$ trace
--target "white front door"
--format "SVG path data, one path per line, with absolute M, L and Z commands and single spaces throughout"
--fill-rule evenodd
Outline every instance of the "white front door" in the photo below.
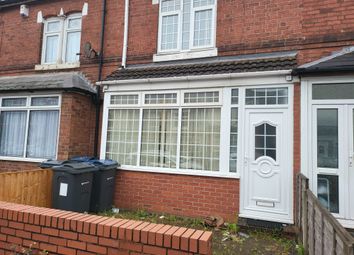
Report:
M 246 109 L 245 114 L 244 159 L 244 167 L 241 179 L 241 217 L 286 223 L 292 223 L 292 208 L 293 187 L 292 160 L 292 123 L 290 118 L 288 109 L 280 108 L 271 108 L 256 109 Z
M 347 227 L 354 227 L 354 168 L 353 164 L 354 150 L 354 136 L 353 132 L 354 112 L 354 106 L 349 104 L 337 105 L 331 105 L 313 105 L 312 113 L 314 117 L 313 122 L 313 179 L 312 187 L 322 205 L 326 208 Z

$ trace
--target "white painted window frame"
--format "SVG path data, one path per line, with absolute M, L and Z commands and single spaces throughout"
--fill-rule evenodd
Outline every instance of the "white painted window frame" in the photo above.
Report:
M 27 143 L 29 127 L 30 112 L 34 110 L 39 111 L 58 110 L 58 129 L 56 141 L 57 142 L 56 151 L 56 159 L 58 156 L 59 140 L 60 134 L 61 118 L 61 114 L 62 94 L 36 94 L 34 95 L 20 95 L 18 96 L 14 95 L 4 96 L 0 97 L 0 115 L 2 111 L 26 111 L 27 115 L 26 120 L 25 140 L 24 147 L 24 152 L 23 157 L 16 157 L 0 156 L 0 160 L 12 161 L 35 162 L 42 162 L 48 159 L 32 158 L 26 157 L 27 149 Z M 31 99 L 39 97 L 58 97 L 58 105 L 52 106 L 31 106 Z M 4 107 L 2 105 L 2 100 L 10 98 L 27 98 L 26 106 Z
M 57 69 L 61 67 L 65 67 L 70 68 L 70 67 L 75 68 L 79 63 L 79 61 L 73 62 L 65 62 L 66 56 L 66 50 L 67 36 L 68 32 L 82 32 L 82 13 L 75 13 L 65 17 L 51 17 L 44 21 L 43 38 L 42 48 L 41 65 L 35 67 L 36 70 L 47 69 Z M 46 62 L 45 58 L 46 54 L 47 37 L 53 35 L 59 35 L 58 45 L 57 62 Z M 68 20 L 76 18 L 81 18 L 81 25 L 80 29 L 68 29 Z M 47 32 L 48 23 L 55 22 L 60 21 L 60 30 L 57 32 Z M 80 36 L 80 42 L 81 40 L 81 34 Z
M 177 11 L 173 11 L 162 13 L 161 9 L 162 7 L 161 0 L 159 0 L 159 13 L 158 36 L 158 52 L 154 57 L 154 61 L 165 61 L 177 59 L 183 59 L 203 57 L 217 55 L 216 44 L 216 37 L 217 5 L 217 0 L 215 0 L 215 4 L 201 7 L 193 7 L 193 0 L 191 0 L 191 9 L 189 41 L 189 49 L 182 50 L 182 37 L 183 15 L 183 0 L 181 0 L 181 8 Z M 194 29 L 195 25 L 194 22 L 195 12 L 205 10 L 209 10 L 212 9 L 212 14 L 213 16 L 211 41 L 210 45 L 200 46 L 193 46 L 194 38 Z M 178 24 L 177 47 L 176 49 L 164 50 L 161 49 L 162 37 L 162 20 L 164 16 L 178 15 L 179 24 Z M 169 54 L 172 57 L 168 57 Z
M 312 85 L 317 84 L 327 84 L 350 83 L 354 83 L 354 75 L 348 75 L 346 76 L 333 76 L 311 77 L 303 77 L 301 81 L 301 171 L 305 176 L 309 178 L 309 185 L 311 190 L 317 195 L 317 174 L 336 175 L 339 177 L 339 213 L 333 213 L 334 217 L 338 218 L 345 227 L 350 227 L 354 226 L 353 221 L 345 219 L 348 217 L 349 205 L 345 202 L 348 197 L 344 198 L 343 194 L 347 196 L 349 194 L 343 188 L 349 184 L 344 183 L 348 178 L 347 174 L 339 175 L 340 170 L 317 168 L 317 135 L 315 131 L 316 115 L 314 112 L 315 109 L 326 108 L 338 108 L 339 117 L 338 122 L 343 124 L 343 128 L 346 121 L 341 115 L 342 108 L 346 105 L 354 105 L 354 99 L 342 99 L 316 100 L 312 99 Z M 339 151 L 339 162 L 346 162 L 347 160 Z M 348 133 L 347 130 L 340 130 L 340 126 L 337 133 L 344 132 Z M 341 142 L 339 136 L 339 143 Z
M 136 92 L 132 91 L 126 92 L 105 92 L 103 118 L 102 135 L 101 158 L 104 159 L 106 154 L 107 129 L 108 123 L 108 111 L 111 109 L 140 109 L 140 122 L 138 144 L 138 152 L 137 166 L 122 166 L 121 170 L 164 173 L 206 176 L 230 178 L 239 178 L 242 172 L 243 162 L 242 158 L 243 148 L 243 144 L 242 135 L 244 131 L 244 111 L 245 107 L 250 108 L 259 108 L 259 105 L 245 105 L 245 94 L 247 88 L 288 88 L 288 104 L 278 105 L 262 105 L 261 108 L 278 109 L 286 108 L 292 111 L 293 94 L 291 85 L 285 83 L 245 86 L 236 85 L 228 87 L 218 88 L 210 88 L 171 90 L 148 91 Z M 221 108 L 221 115 L 220 146 L 219 165 L 219 172 L 192 170 L 184 170 L 147 167 L 139 167 L 142 126 L 142 115 L 143 109 L 149 109 L 153 108 L 158 109 L 179 109 L 178 131 L 177 144 L 177 160 L 179 160 L 180 152 L 181 125 L 182 109 L 187 108 Z M 230 148 L 230 140 L 231 108 L 238 107 L 238 131 L 237 154 L 237 173 L 230 172 L 229 164 Z M 215 103 L 184 104 L 184 100 L 183 96 L 185 92 L 206 92 L 209 91 L 219 91 L 220 101 Z M 179 105 L 170 105 L 166 106 L 162 105 L 143 105 L 143 95 L 155 93 L 177 93 Z M 114 105 L 110 105 L 110 95 L 126 94 L 128 95 L 135 94 L 139 95 L 139 105 L 120 106 Z M 238 104 L 231 104 L 231 89 L 238 89 Z

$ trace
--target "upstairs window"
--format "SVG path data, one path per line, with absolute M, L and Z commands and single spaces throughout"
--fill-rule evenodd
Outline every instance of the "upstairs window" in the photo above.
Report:
M 74 14 L 64 18 L 60 17 L 52 18 L 47 19 L 44 24 L 43 44 L 42 55 L 42 64 L 54 64 L 73 63 L 77 63 L 79 60 L 80 47 L 81 35 L 81 14 Z
M 159 52 L 190 51 L 188 50 L 207 48 L 215 46 L 215 34 L 216 12 L 215 14 L 216 6 L 216 0 L 161 0 L 160 9 L 159 34 Z

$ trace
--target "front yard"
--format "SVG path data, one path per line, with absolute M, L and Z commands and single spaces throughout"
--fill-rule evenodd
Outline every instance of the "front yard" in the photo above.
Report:
M 165 215 L 150 213 L 143 211 L 120 211 L 119 213 L 105 212 L 100 215 L 127 219 L 148 221 L 148 222 L 174 225 L 183 227 L 214 231 L 213 232 L 213 254 L 218 255 L 245 255 L 249 254 L 260 255 L 285 255 L 290 254 L 297 255 L 301 255 L 301 249 L 297 247 L 294 236 L 287 235 L 278 230 L 265 230 L 240 228 L 235 224 L 225 224 L 225 226 L 219 229 L 210 228 L 205 226 L 203 220 L 176 216 L 172 215 Z

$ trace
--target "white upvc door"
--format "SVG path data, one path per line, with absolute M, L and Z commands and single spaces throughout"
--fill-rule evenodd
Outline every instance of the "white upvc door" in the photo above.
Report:
M 292 200 L 293 192 L 292 161 L 291 122 L 288 109 L 277 108 L 273 109 L 267 108 L 261 109 L 245 109 L 244 160 L 244 166 L 241 184 L 241 217 L 286 223 L 292 223 Z
M 354 220 L 354 172 L 353 161 L 354 151 L 353 122 L 354 106 L 346 104 L 340 105 L 329 105 L 312 105 L 312 131 L 313 135 L 312 146 L 313 170 L 312 187 L 322 205 L 328 209 L 332 214 L 342 222 L 347 221 L 344 225 L 349 226 L 354 223 L 347 220 Z
M 348 118 L 349 124 L 348 122 L 349 129 L 349 133 L 348 137 L 349 143 L 349 158 L 348 156 L 349 164 L 349 174 L 348 172 L 349 180 L 349 209 L 350 219 L 354 221 L 354 161 L 354 110 L 354 106 L 352 106 L 354 105 L 348 106 Z

